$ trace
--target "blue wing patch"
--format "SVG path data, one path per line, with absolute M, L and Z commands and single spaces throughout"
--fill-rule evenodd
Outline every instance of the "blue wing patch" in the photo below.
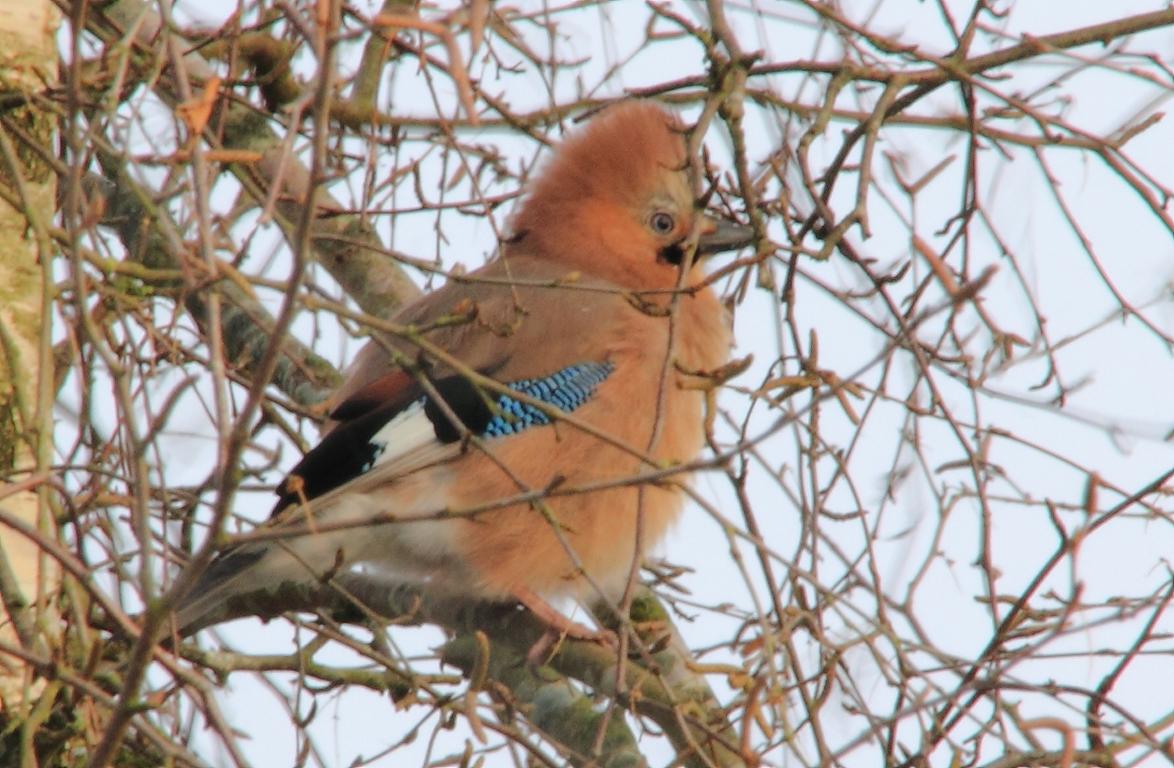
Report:
M 610 362 L 587 362 L 572 365 L 542 378 L 525 379 L 505 384 L 509 388 L 568 413 L 575 411 L 592 397 L 598 387 L 615 369 Z M 494 403 L 499 413 L 491 418 L 479 434 L 491 438 L 516 434 L 532 426 L 549 424 L 551 420 L 547 414 L 537 407 L 500 393 Z

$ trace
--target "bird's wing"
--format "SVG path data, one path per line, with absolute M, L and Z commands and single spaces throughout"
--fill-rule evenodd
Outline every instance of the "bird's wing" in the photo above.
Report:
M 394 319 L 414 339 L 381 337 L 373 339 L 360 351 L 330 415 L 333 423 L 321 442 L 301 459 L 278 489 L 279 500 L 273 514 L 320 499 L 320 507 L 341 493 L 368 490 L 420 469 L 459 455 L 465 434 L 481 435 L 501 406 L 499 394 L 471 380 L 469 372 L 508 385 L 554 377 L 563 383 L 563 393 L 588 384 L 605 361 L 583 330 L 597 331 L 609 314 L 602 305 L 625 301 L 605 283 L 584 281 L 567 287 L 565 270 L 539 260 L 516 256 L 510 264 L 500 260 L 419 300 Z M 299 519 L 296 511 L 282 516 L 283 521 Z M 550 403 L 560 408 L 571 404 L 566 400 Z M 543 387 L 532 393 L 542 399 Z
M 506 436 L 532 425 L 550 423 L 548 412 L 524 401 L 529 397 L 570 412 L 592 396 L 596 387 L 611 374 L 611 364 L 581 331 L 588 326 L 598 331 L 603 303 L 625 301 L 602 284 L 577 293 L 558 285 L 562 270 L 517 258 L 510 271 L 527 277 L 512 285 L 498 262 L 423 298 L 398 315 L 396 323 L 413 329 L 409 336 L 423 339 L 423 345 L 400 338 L 379 338 L 367 344 L 343 389 L 347 394 L 330 414 L 336 423 L 317 446 L 305 455 L 278 489 L 279 500 L 266 526 L 274 528 L 312 528 L 340 508 L 353 523 L 354 507 L 345 500 L 392 485 L 399 479 L 430 466 L 458 459 L 469 448 L 465 435 L 492 438 Z M 298 549 L 297 537 L 243 545 L 221 554 L 201 576 L 176 613 L 179 626 L 188 632 L 221 619 L 215 615 L 230 597 L 276 587 L 289 578 L 306 579 L 313 571 L 290 557 L 304 561 L 325 557 L 316 567 L 327 571 L 333 564 L 327 542 L 312 552 L 308 543 Z M 465 370 L 491 377 L 524 396 L 521 400 L 477 384 L 465 373 L 454 371 L 454 360 Z

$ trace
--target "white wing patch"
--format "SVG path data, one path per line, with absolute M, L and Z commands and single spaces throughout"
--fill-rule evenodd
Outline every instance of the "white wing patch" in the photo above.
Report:
M 388 421 L 369 441 L 376 448 L 376 454 L 370 466 L 363 468 L 365 472 L 383 464 L 391 463 L 429 447 L 441 445 L 436 438 L 434 426 L 425 413 L 423 402 L 417 401 Z

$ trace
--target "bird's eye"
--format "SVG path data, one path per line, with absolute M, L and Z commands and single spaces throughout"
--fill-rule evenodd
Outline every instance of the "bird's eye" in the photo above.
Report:
M 676 226 L 674 217 L 670 214 L 662 211 L 658 211 L 651 216 L 649 220 L 649 225 L 657 234 L 666 235 L 674 231 Z

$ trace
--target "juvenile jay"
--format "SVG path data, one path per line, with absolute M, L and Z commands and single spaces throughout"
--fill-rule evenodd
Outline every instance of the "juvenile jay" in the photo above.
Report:
M 731 343 L 728 318 L 699 265 L 702 255 L 749 244 L 748 229 L 716 221 L 697 210 L 695 185 L 690 181 L 682 122 L 652 103 L 633 101 L 612 106 L 564 141 L 529 187 L 498 259 L 407 306 L 394 320 L 417 335 L 378 337 L 361 350 L 335 400 L 334 426 L 282 484 L 270 527 L 299 527 L 299 535 L 243 544 L 214 559 L 177 609 L 177 624 L 186 634 L 214 622 L 228 600 L 291 582 L 313 582 L 341 567 L 364 564 L 435 593 L 522 602 L 551 625 L 576 635 L 579 628 L 549 606 L 549 599 L 619 596 L 637 559 L 666 532 L 683 504 L 680 488 L 632 479 L 695 458 L 704 443 L 703 391 L 687 380 L 725 364 Z M 491 505 L 529 493 L 526 501 Z M 480 507 L 473 515 L 440 515 Z

